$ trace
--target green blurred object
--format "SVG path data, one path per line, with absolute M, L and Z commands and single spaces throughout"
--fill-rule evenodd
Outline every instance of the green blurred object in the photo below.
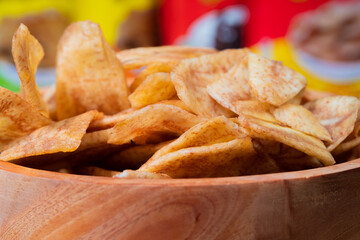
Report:
M 8 79 L 0 72 L 0 86 L 8 89 L 15 92 L 19 92 L 20 91 L 20 87 L 16 84 L 13 83 Z

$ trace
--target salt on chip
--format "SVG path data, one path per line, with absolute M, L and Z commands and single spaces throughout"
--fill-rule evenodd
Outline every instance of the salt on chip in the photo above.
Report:
M 207 146 L 194 147 L 182 149 L 174 152 L 171 152 L 153 160 L 149 163 L 142 166 L 138 171 L 158 173 L 166 174 L 173 178 L 213 177 L 234 176 L 244 175 L 252 173 L 252 167 L 256 159 L 256 153 L 253 147 L 250 137 L 243 137 L 245 138 L 236 139 L 226 142 L 218 143 Z
M 111 130 L 108 143 L 118 145 L 124 144 L 132 142 L 139 144 L 146 144 L 148 139 L 157 133 L 169 133 L 177 135 L 180 135 L 190 128 L 203 120 L 203 119 L 178 107 L 164 104 L 153 104 L 132 113 L 125 119 L 115 125 Z
M 160 72 L 158 73 L 154 73 L 148 76 L 145 81 L 143 81 L 129 97 L 129 100 L 133 108 L 139 108 L 162 101 L 163 100 L 167 100 L 176 95 L 176 91 L 173 84 L 169 73 L 164 73 Z
M 161 62 L 159 63 L 154 63 L 149 65 L 142 71 L 140 73 L 134 80 L 130 87 L 130 91 L 133 92 L 134 92 L 137 87 L 150 75 L 154 73 L 162 72 L 165 73 L 170 73 L 173 68 L 176 64 L 171 62 L 169 63 L 165 62 Z
M 215 118 L 207 120 L 196 125 L 184 133 L 180 137 L 170 144 L 162 148 L 153 155 L 152 158 L 144 165 L 151 164 L 151 161 L 171 152 L 173 152 L 185 148 L 202 146 L 209 145 L 217 143 L 225 142 L 239 138 L 245 137 L 245 135 L 238 126 L 237 124 L 228 119 L 223 116 L 220 116 Z
M 77 115 L 86 111 L 96 109 L 108 115 L 117 113 L 129 107 L 128 95 L 129 93 L 123 69 L 121 63 L 116 57 L 115 53 L 111 47 L 106 41 L 99 25 L 88 21 L 72 23 L 65 31 L 58 45 L 56 77 L 56 92 L 57 114 L 58 119 L 60 120 Z
M 206 54 L 210 54 L 216 52 L 216 50 L 208 48 L 200 48 L 181 46 L 162 46 L 158 47 L 143 47 L 125 50 L 119 51 L 117 54 L 118 59 L 120 59 L 125 69 L 135 69 L 155 63 L 168 63 L 173 64 L 185 58 L 189 58 L 196 57 Z
M 233 116 L 233 113 L 223 107 L 214 100 L 209 94 L 207 90 L 207 86 L 217 81 L 233 67 L 237 63 L 242 62 L 249 52 L 247 49 L 240 49 L 238 50 L 226 50 L 213 54 L 206 55 L 196 58 L 182 60 L 173 70 L 171 74 L 173 83 L 177 92 L 178 97 L 186 104 L 190 110 L 202 117 L 206 117 L 210 118 L 222 115 L 229 117 Z
M 47 117 L 49 116 L 48 108 L 46 104 L 42 98 L 38 87 L 35 80 L 35 74 L 38 66 L 40 62 L 44 55 L 43 49 L 41 45 L 30 33 L 28 29 L 25 25 L 21 24 L 15 33 L 13 37 L 12 44 L 12 53 L 14 61 L 19 77 L 21 81 L 21 92 L 24 97 L 24 99 L 34 107 L 42 114 Z
M 293 70 L 276 61 L 272 61 L 256 54 L 249 54 L 248 59 L 249 83 L 250 89 L 252 96 L 259 100 L 259 101 L 269 103 L 276 106 L 279 106 L 287 102 L 296 96 L 302 89 L 306 87 L 307 82 L 305 77 Z
M 252 137 L 277 141 L 294 148 L 316 158 L 320 161 L 325 165 L 333 165 L 335 162 L 332 156 L 325 146 L 323 142 L 318 139 L 293 129 L 286 127 L 280 126 L 276 124 L 251 117 L 238 116 L 239 121 L 240 125 L 249 130 L 248 134 Z
M 360 102 L 357 98 L 348 96 L 333 96 L 319 99 L 308 103 L 304 105 L 320 122 L 328 131 L 332 139 L 332 143 L 328 146 L 328 150 L 330 151 L 334 150 L 337 146 L 351 134 L 354 129 L 354 125 L 356 121 L 360 104 Z
M 77 116 L 47 125 L 34 131 L 28 135 L 24 136 L 13 141 L 7 145 L 3 146 L 0 156 L 0 160 L 7 161 L 14 160 L 27 157 L 60 152 L 73 152 L 80 146 L 81 140 L 85 133 L 91 121 L 98 118 L 103 117 L 100 113 L 94 110 Z
M 286 125 L 294 129 L 298 130 L 302 132 L 318 138 L 322 140 L 330 142 L 332 141 L 331 137 L 329 133 L 325 128 L 325 127 L 321 125 L 318 119 L 308 110 L 302 106 L 288 103 L 274 109 L 273 114 L 277 120 Z
M 52 121 L 48 118 L 43 115 L 33 106 L 18 95 L 7 89 L 0 87 L 0 145 L 11 140 L 29 133 L 37 129 L 50 124 Z

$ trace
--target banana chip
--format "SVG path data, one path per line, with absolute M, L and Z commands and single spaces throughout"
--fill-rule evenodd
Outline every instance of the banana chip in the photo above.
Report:
M 238 50 L 227 50 L 214 54 L 206 55 L 196 58 L 182 60 L 172 71 L 172 80 L 179 97 L 191 111 L 202 117 L 206 117 L 210 118 L 222 115 L 229 117 L 234 116 L 231 112 L 220 105 L 210 96 L 207 90 L 207 86 L 218 81 L 237 63 L 244 61 L 249 51 L 246 49 L 242 49 Z
M 354 125 L 356 121 L 358 115 L 358 111 L 360 106 L 360 102 L 357 98 L 348 96 L 334 96 L 332 97 L 328 97 L 322 98 L 308 103 L 304 106 L 313 114 L 328 131 L 332 139 L 332 143 L 327 147 L 329 151 L 333 150 L 344 140 L 351 134 L 354 129 Z
M 272 108 L 271 104 L 264 103 L 254 100 L 249 100 L 245 101 L 238 101 L 234 107 L 233 111 L 239 115 L 243 115 L 252 117 L 257 118 L 262 120 L 279 124 L 280 123 L 270 112 Z
M 96 109 L 108 115 L 114 114 L 130 107 L 128 96 L 129 92 L 125 79 L 123 67 L 110 46 L 105 39 L 99 25 L 88 21 L 72 23 L 65 31 L 59 43 L 58 47 L 56 77 L 56 90 L 57 118 L 60 120 L 80 114 L 87 111 Z
M 298 130 L 302 132 L 318 138 L 325 141 L 329 142 L 333 141 L 329 133 L 325 128 L 325 127 L 321 125 L 318 119 L 308 110 L 302 106 L 288 103 L 281 106 L 273 111 L 273 114 L 278 121 L 289 126 L 293 129 Z
M 5 143 L 19 137 L 29 133 L 37 129 L 50 124 L 52 121 L 41 113 L 26 101 L 18 95 L 14 93 L 9 90 L 0 87 L 0 146 Z
M 19 77 L 21 81 L 21 92 L 24 97 L 24 99 L 34 107 L 42 114 L 47 117 L 49 117 L 48 109 L 46 104 L 42 98 L 38 87 L 35 80 L 35 74 L 38 66 L 40 62 L 44 55 L 43 49 L 41 45 L 30 33 L 28 29 L 25 25 L 21 24 L 15 33 L 13 37 L 12 44 L 12 53 L 15 64 Z
M 160 72 L 158 73 L 154 73 L 148 76 L 145 81 L 142 82 L 139 86 L 129 97 L 130 103 L 133 108 L 140 108 L 152 104 L 157 103 L 163 100 L 167 100 L 171 98 L 176 95 L 176 91 L 173 84 L 169 73 L 164 73 Z
M 157 134 L 169 134 L 179 136 L 193 126 L 202 121 L 202 119 L 178 107 L 164 104 L 154 104 L 133 112 L 125 119 L 114 126 L 111 130 L 108 143 L 118 145 L 129 143 L 143 144 L 150 143 L 151 137 L 156 137 L 156 142 L 158 138 Z
M 96 111 L 90 111 L 83 114 L 51 124 L 36 130 L 26 136 L 17 139 L 7 145 L 3 146 L 0 156 L 0 160 L 7 161 L 16 160 L 16 159 L 53 153 L 62 152 L 73 152 L 80 146 L 82 137 L 83 137 L 91 121 L 92 121 L 103 116 Z
M 249 54 L 248 59 L 249 83 L 251 95 L 262 102 L 269 103 L 276 106 L 279 106 L 287 102 L 296 96 L 302 89 L 306 87 L 307 82 L 304 76 L 285 66 L 282 63 L 270 60 L 255 54 Z
M 198 48 L 182 46 L 163 46 L 159 47 L 143 47 L 126 50 L 121 51 L 117 53 L 117 57 L 122 63 L 125 69 L 135 69 L 152 64 L 160 64 L 162 63 L 175 64 L 179 61 L 185 58 L 191 58 L 200 56 L 206 54 L 210 54 L 216 52 L 216 50 L 208 48 Z

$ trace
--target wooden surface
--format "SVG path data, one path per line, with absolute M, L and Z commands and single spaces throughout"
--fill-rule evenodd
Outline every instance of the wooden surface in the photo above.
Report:
M 72 175 L 35 170 L 14 165 L 10 163 L 0 162 L 0 240 L 27 239 L 131 239 L 268 239 L 322 239 L 326 240 L 337 239 L 360 239 L 360 159 L 354 161 L 325 168 L 289 173 L 272 174 L 259 176 L 207 179 L 134 180 Z

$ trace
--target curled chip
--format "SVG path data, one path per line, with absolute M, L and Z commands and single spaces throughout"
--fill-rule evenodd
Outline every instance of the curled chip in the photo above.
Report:
M 162 100 L 167 100 L 176 95 L 176 91 L 173 84 L 169 73 L 164 73 L 158 72 L 160 73 L 154 73 L 148 76 L 129 97 L 130 103 L 133 108 L 140 108 L 152 104 L 156 103 Z
M 82 137 L 83 137 L 91 121 L 92 121 L 103 116 L 94 110 L 74 117 L 50 124 L 50 125 L 37 129 L 28 135 L 17 139 L 7 145 L 3 146 L 0 156 L 0 160 L 9 161 L 21 158 L 59 152 L 73 152 L 80 146 Z
M 244 60 L 248 53 L 248 49 L 242 49 L 238 50 L 227 50 L 214 54 L 206 55 L 196 58 L 182 60 L 172 71 L 172 79 L 178 96 L 186 105 L 190 110 L 200 116 L 209 118 L 221 115 L 227 116 L 229 117 L 233 115 L 230 111 L 226 109 L 216 102 L 209 94 L 207 90 L 207 86 L 218 81 L 236 64 Z
M 160 47 L 151 47 L 143 48 L 143 47 L 126 50 L 121 51 L 117 53 L 117 56 L 121 61 L 125 69 L 135 69 L 152 64 L 157 63 L 166 63 L 173 64 L 185 58 L 189 58 L 196 57 L 206 54 L 210 54 L 216 52 L 216 50 L 208 48 L 198 48 L 182 46 L 162 46 Z
M 23 99 L 18 95 L 14 93 L 9 90 L 0 87 L 0 146 L 4 143 L 29 133 L 37 129 L 50 124 L 52 121 L 48 118 L 43 115 L 33 106 Z
M 117 113 L 122 110 L 129 108 L 128 94 L 129 94 L 123 68 L 120 62 L 116 57 L 114 52 L 105 39 L 99 25 L 88 21 L 72 23 L 66 30 L 59 43 L 58 47 L 56 77 L 57 84 L 56 89 L 57 117 L 59 120 L 74 116 L 87 111 L 95 109 L 109 115 Z
M 180 135 L 193 126 L 202 121 L 202 119 L 178 107 L 164 104 L 154 104 L 133 112 L 125 119 L 115 125 L 111 130 L 108 143 L 118 145 L 124 144 L 132 142 L 139 144 L 143 144 L 150 143 L 149 140 L 153 136 L 155 136 L 160 133 Z
M 330 135 L 328 131 L 322 126 L 317 118 L 308 110 L 302 106 L 288 103 L 281 106 L 273 111 L 275 118 L 282 123 L 287 125 L 294 129 L 318 138 L 325 141 L 331 142 L 332 140 Z
M 28 29 L 25 25 L 21 24 L 15 33 L 13 37 L 12 44 L 12 53 L 17 71 L 21 82 L 21 92 L 24 97 L 24 99 L 34 107 L 42 114 L 47 117 L 49 117 L 49 114 L 47 106 L 41 96 L 38 86 L 36 85 L 35 76 L 36 71 L 39 64 L 44 55 L 43 49 L 41 45 L 30 33 Z
M 290 146 L 311 156 L 315 157 L 325 165 L 332 165 L 335 163 L 334 159 L 330 153 L 326 148 L 322 141 L 298 131 L 290 128 L 277 125 L 276 124 L 251 117 L 246 117 L 240 116 L 239 119 L 240 125 L 249 130 L 248 132 L 251 137 L 270 140 L 280 142 L 286 145 Z
M 266 121 L 276 123 L 281 123 L 269 112 L 272 108 L 271 104 L 264 103 L 254 100 L 248 100 L 246 101 L 239 101 L 235 104 L 234 109 L 233 111 L 239 115 L 243 115 L 252 117 L 260 119 Z
M 332 139 L 332 143 L 328 146 L 328 150 L 331 151 L 335 149 L 346 137 L 350 135 L 354 128 L 355 123 L 358 115 L 358 111 L 360 106 L 360 102 L 357 98 L 348 96 L 334 96 L 332 97 L 326 97 L 310 102 L 308 102 L 305 106 L 320 122 L 328 131 Z
M 154 159 L 150 162 L 142 166 L 138 171 L 150 172 L 166 174 L 174 178 L 207 177 L 236 176 L 250 174 L 253 170 L 252 166 L 256 160 L 256 153 L 253 147 L 250 136 L 244 138 L 236 139 L 226 142 L 217 143 L 212 145 L 186 148 L 166 154 L 158 158 Z
M 270 60 L 255 54 L 249 54 L 248 59 L 249 83 L 250 89 L 252 96 L 259 100 L 259 101 L 269 103 L 276 106 L 279 106 L 287 102 L 296 96 L 302 89 L 306 87 L 307 82 L 304 76 L 285 66 L 282 63 Z

